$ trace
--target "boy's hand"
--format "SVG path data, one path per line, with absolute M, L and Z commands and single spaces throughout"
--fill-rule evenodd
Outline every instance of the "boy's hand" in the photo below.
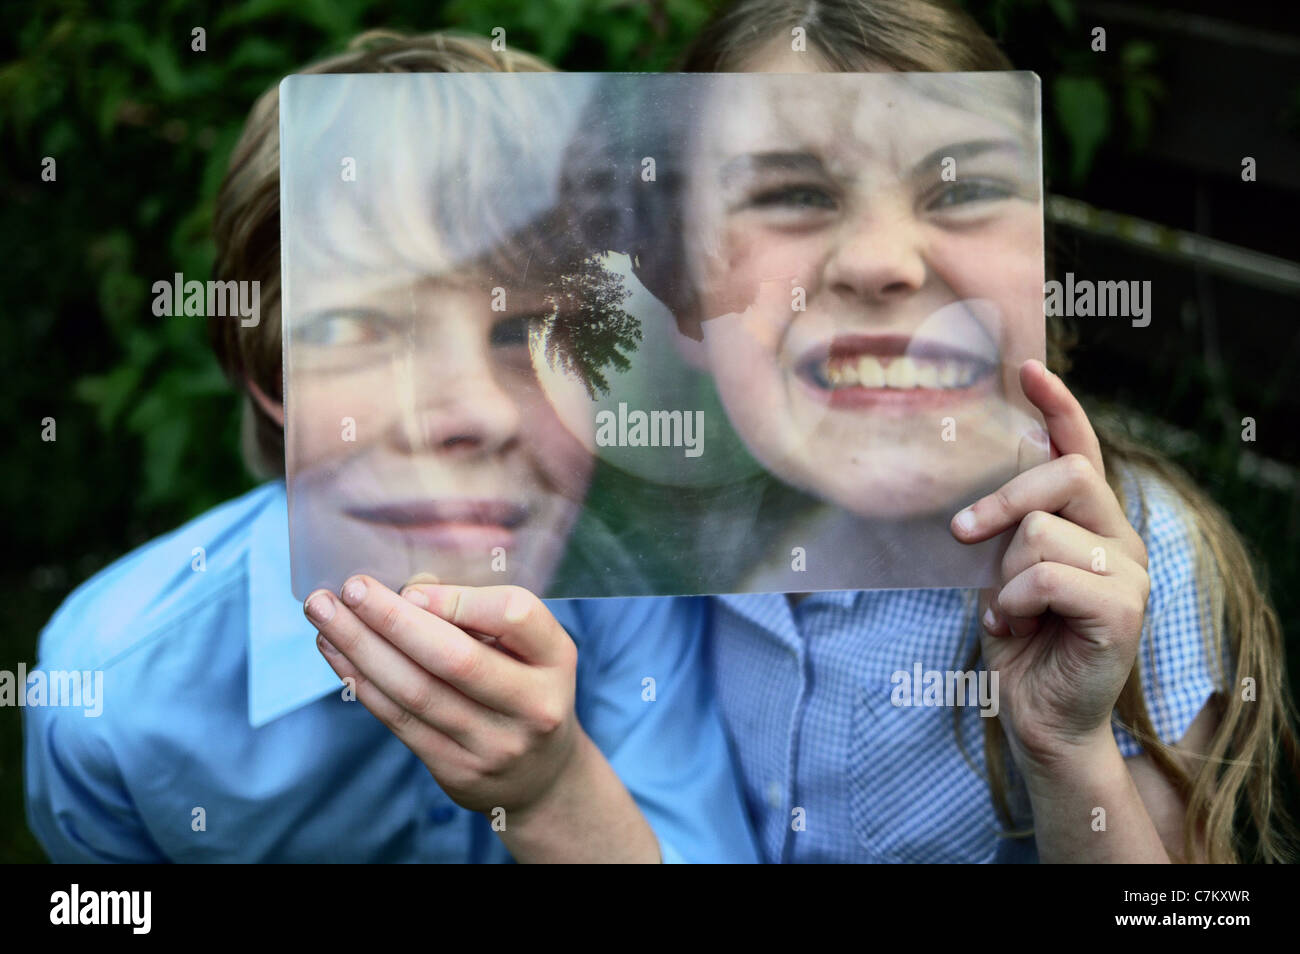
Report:
M 1000 589 L 985 592 L 981 601 L 983 655 L 988 669 L 999 671 L 1001 716 L 1020 766 L 1031 781 L 1052 775 L 1056 766 L 1085 762 L 1115 745 L 1110 726 L 1111 713 L 1135 662 L 1149 590 L 1146 549 L 1106 481 L 1099 443 L 1084 411 L 1060 379 L 1035 360 L 1022 364 L 1019 377 L 1026 396 L 1044 413 L 1054 458 L 1022 473 L 954 517 L 951 530 L 960 541 L 976 544 L 1012 527 L 1018 528 L 1002 560 Z
M 320 632 L 320 649 L 341 679 L 353 680 L 357 699 L 421 759 L 448 796 L 465 808 L 486 813 L 499 806 L 509 814 L 523 816 L 542 803 L 562 776 L 586 757 L 591 746 L 577 721 L 574 708 L 577 649 L 568 635 L 536 595 L 515 586 L 465 587 L 442 585 L 408 585 L 400 596 L 368 576 L 356 576 L 342 587 L 342 600 L 325 589 L 309 595 L 304 610 Z

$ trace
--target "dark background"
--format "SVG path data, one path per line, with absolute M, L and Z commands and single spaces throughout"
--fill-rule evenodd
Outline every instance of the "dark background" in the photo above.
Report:
M 1 670 L 34 663 L 39 629 L 72 588 L 128 550 L 254 485 L 237 456 L 238 402 L 209 354 L 202 320 L 153 317 L 150 286 L 178 271 L 197 279 L 210 274 L 212 202 L 234 140 L 255 97 L 295 67 L 340 49 L 363 28 L 507 30 L 507 41 L 570 70 L 668 70 L 714 6 L 700 0 L 494 0 L 431 2 L 264 0 L 227 4 L 117 1 L 6 3 L 0 11 L 0 282 L 7 339 L 0 343 L 1 420 L 4 429 Z M 1095 412 L 1111 415 L 1184 466 L 1223 505 L 1258 556 L 1286 631 L 1292 685 L 1300 665 L 1300 428 L 1300 239 L 1300 34 L 1291 3 L 1195 0 L 1142 3 L 1075 0 L 968 0 L 966 5 L 1018 65 L 1043 77 L 1048 194 L 1085 202 L 1082 225 L 1048 202 L 1054 274 L 1101 280 L 1151 280 L 1154 309 L 1150 327 L 1134 329 L 1126 319 L 1080 318 L 1070 382 Z M 0 862 L 42 860 L 23 818 L 20 712 L 0 709 Z M 57 158 L 57 182 L 40 180 L 43 156 Z M 41 441 L 42 418 L 57 419 L 57 442 Z M 193 28 L 206 29 L 206 52 L 191 51 Z M 1093 28 L 1106 29 L 1106 52 L 1091 50 Z M 1243 443 L 1241 420 L 1256 420 L 1257 440 Z M 1257 161 L 1257 181 L 1241 180 L 1246 155 Z M 1189 244 L 1179 231 L 1213 241 Z

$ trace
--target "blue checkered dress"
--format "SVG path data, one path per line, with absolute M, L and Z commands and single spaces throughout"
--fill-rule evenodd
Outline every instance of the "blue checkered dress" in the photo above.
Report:
M 924 589 L 813 593 L 793 606 L 780 593 L 713 597 L 711 659 L 720 703 L 744 781 L 747 805 L 766 860 L 786 862 L 980 862 L 1037 860 L 1032 838 L 1006 838 L 984 778 L 983 719 L 975 706 L 896 706 L 891 703 L 892 675 L 921 663 L 924 670 L 968 670 L 971 647 L 977 645 L 976 590 Z M 1172 490 L 1152 476 L 1125 476 L 1128 516 L 1148 547 L 1151 590 L 1139 653 L 1140 673 L 1152 722 L 1163 742 L 1176 743 L 1213 692 L 1226 684 L 1203 640 L 1189 521 Z M 1015 780 L 1011 792 L 1016 829 L 1033 825 L 1022 783 Z M 1142 749 L 1127 731 L 1115 724 L 1114 731 L 1122 755 L 1133 756 Z M 963 757 L 953 725 L 957 713 L 961 737 L 974 767 Z

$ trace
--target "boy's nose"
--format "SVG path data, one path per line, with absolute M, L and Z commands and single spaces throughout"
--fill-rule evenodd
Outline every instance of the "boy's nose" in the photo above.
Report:
M 836 239 L 824 269 L 825 286 L 832 291 L 879 303 L 883 303 L 912 294 L 925 284 L 927 269 L 920 228 L 906 212 L 881 211 L 863 215 L 845 223 Z
M 503 389 L 486 366 L 443 364 L 426 372 L 437 377 L 436 381 L 425 382 L 419 389 L 420 398 L 404 417 L 400 437 L 404 450 L 409 452 L 432 451 L 445 454 L 468 455 L 491 453 L 504 448 L 518 437 L 520 426 L 520 412 L 515 399 Z

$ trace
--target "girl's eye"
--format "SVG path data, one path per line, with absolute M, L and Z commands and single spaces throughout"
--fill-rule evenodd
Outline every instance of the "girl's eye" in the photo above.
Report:
M 814 185 L 797 185 L 777 188 L 761 192 L 750 198 L 749 203 L 751 207 L 763 209 L 817 210 L 833 210 L 836 206 L 836 199 L 827 189 Z
M 945 188 L 926 204 L 927 211 L 940 211 L 977 202 L 1001 200 L 1015 195 L 1015 190 L 1005 184 L 987 180 L 976 180 L 953 184 Z
M 309 345 L 332 348 L 361 347 L 388 343 L 396 333 L 393 323 L 387 316 L 379 312 L 360 309 L 321 313 L 308 320 L 296 333 L 300 341 Z

